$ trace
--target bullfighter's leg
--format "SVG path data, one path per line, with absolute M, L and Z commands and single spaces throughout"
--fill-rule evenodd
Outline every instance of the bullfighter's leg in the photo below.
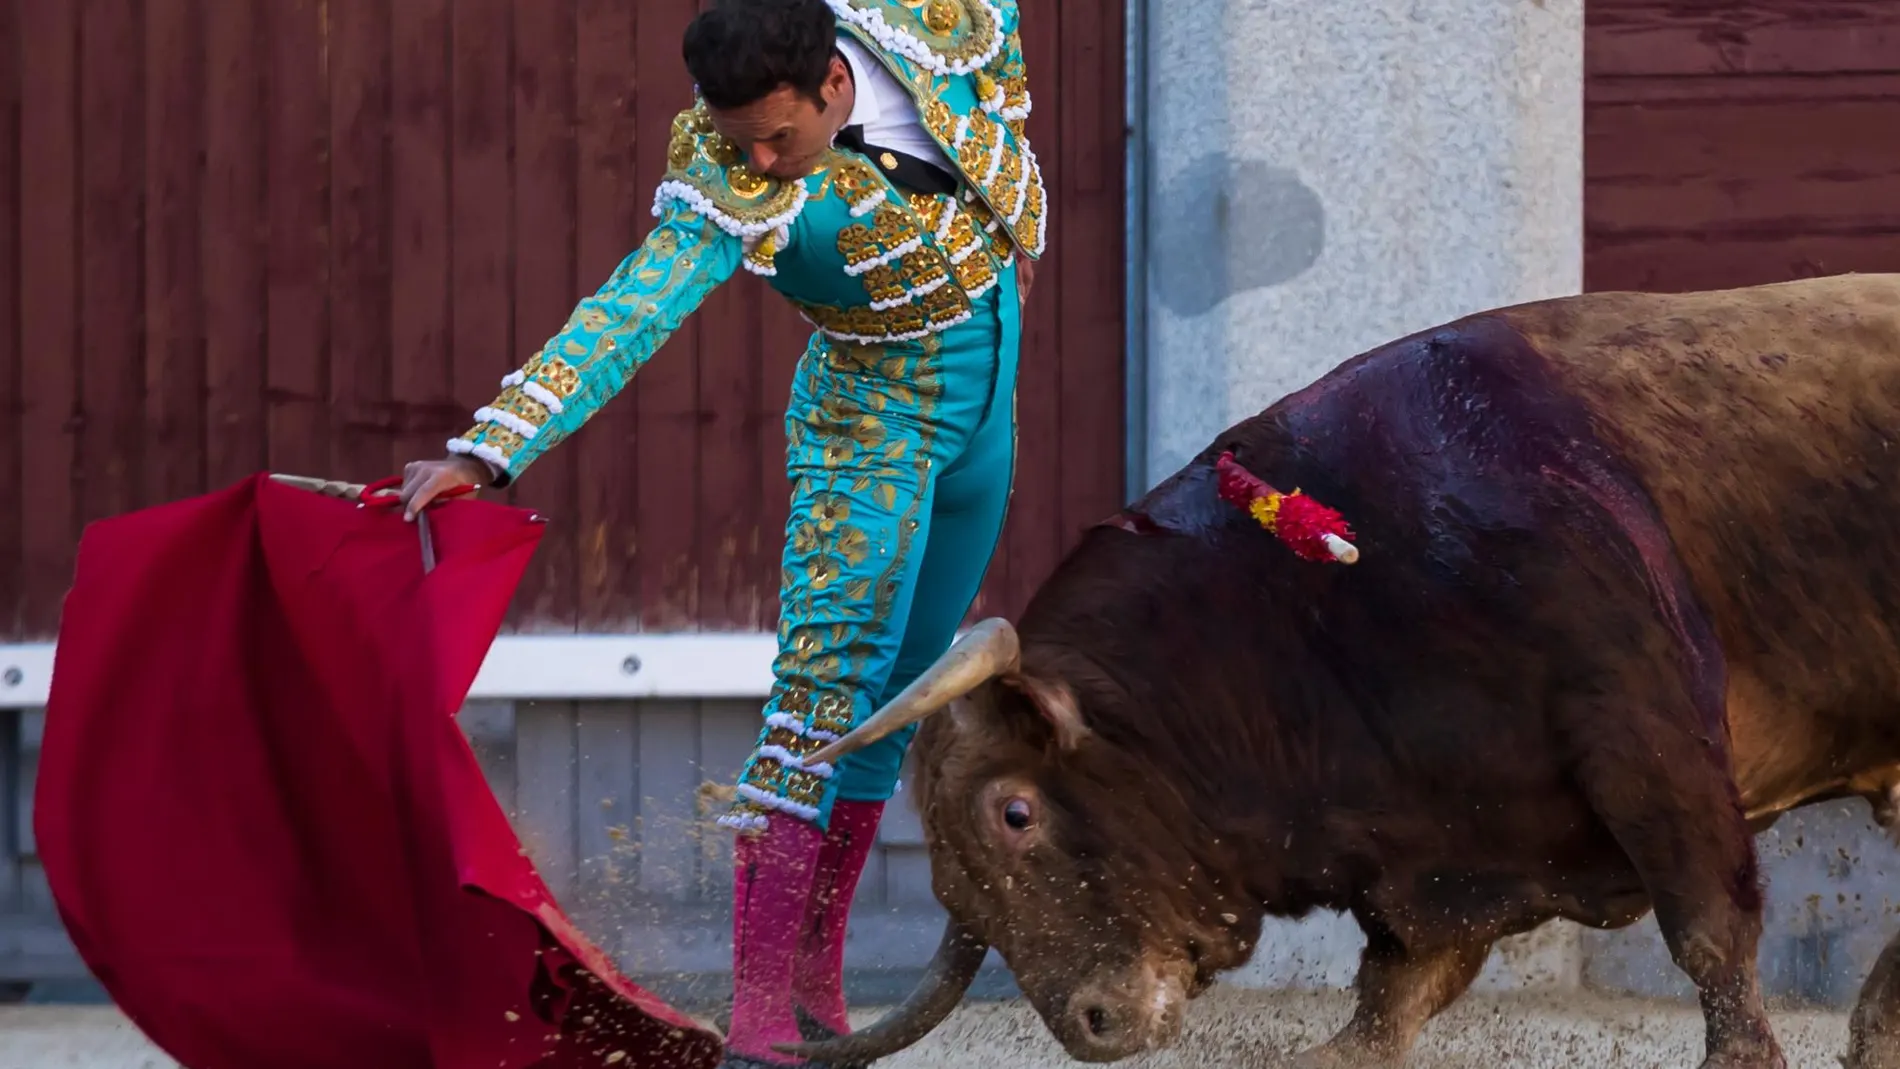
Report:
M 1484 937 L 1425 951 L 1409 950 L 1391 937 L 1373 934 L 1368 939 L 1355 982 L 1356 1005 L 1353 1016 L 1328 1042 L 1299 1056 L 1293 1063 L 1295 1069 L 1369 1069 L 1402 1065 L 1426 1024 L 1465 992 L 1480 973 L 1494 941 Z
M 1762 898 L 1754 842 L 1721 753 L 1699 725 L 1708 719 L 1688 710 L 1690 699 L 1680 690 L 1670 695 L 1670 684 L 1682 678 L 1680 669 L 1643 665 L 1644 657 L 1632 656 L 1621 671 L 1591 687 L 1588 695 L 1558 701 L 1559 722 L 1575 754 L 1575 775 L 1591 805 L 1635 867 L 1647 891 L 1672 958 L 1697 988 L 1706 1026 L 1706 1069 L 1785 1069 L 1766 1014 L 1756 966 L 1757 945 L 1762 927 Z
M 1849 1050 L 1842 1062 L 1844 1069 L 1900 1069 L 1900 936 L 1896 936 L 1882 951 L 1864 983 L 1849 1022 Z M 1866 793 L 1876 821 L 1890 835 L 1900 834 L 1900 782 L 1881 782 Z
M 894 672 L 917 590 L 943 474 L 963 456 L 997 399 L 996 319 L 993 315 L 902 346 L 843 345 L 816 338 L 800 364 L 787 417 L 789 477 L 795 492 L 786 530 L 776 680 L 755 750 L 741 771 L 732 808 L 719 822 L 742 832 L 734 851 L 734 998 L 726 1052 L 730 1065 L 791 1064 L 774 1046 L 800 1040 L 792 993 L 800 943 L 839 798 L 842 769 L 806 763 L 807 756 L 869 715 Z
M 1004 343 L 999 347 L 996 386 L 989 408 L 961 454 L 943 467 L 934 490 L 929 529 L 894 666 L 874 704 L 886 704 L 933 664 L 952 643 L 978 593 L 999 542 L 1012 488 L 1016 448 L 1015 396 L 1016 334 L 1013 323 L 1004 323 Z M 844 932 L 852 898 L 886 804 L 894 793 L 915 725 L 841 759 L 835 774 L 837 798 L 806 917 L 794 979 L 794 1002 L 820 1030 L 805 1029 L 808 1037 L 849 1031 L 842 985 Z M 1005 315 L 1014 309 L 1014 296 L 1000 302 Z

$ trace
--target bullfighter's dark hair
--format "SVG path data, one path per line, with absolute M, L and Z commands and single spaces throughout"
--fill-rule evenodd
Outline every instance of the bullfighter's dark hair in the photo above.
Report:
M 682 49 L 685 63 L 708 107 L 727 110 L 750 105 L 785 86 L 825 107 L 819 91 L 829 71 L 837 40 L 837 24 L 825 0 L 717 0 L 686 29 Z

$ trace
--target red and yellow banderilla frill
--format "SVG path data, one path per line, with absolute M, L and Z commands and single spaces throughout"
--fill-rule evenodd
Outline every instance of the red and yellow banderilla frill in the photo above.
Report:
M 1283 493 L 1242 467 L 1231 452 L 1223 452 L 1217 461 L 1218 491 L 1224 501 L 1247 512 L 1265 529 L 1277 537 L 1303 559 L 1318 561 L 1333 560 L 1351 565 L 1359 559 L 1358 549 L 1350 542 L 1353 532 L 1340 513 L 1320 503 L 1296 488 L 1291 494 Z

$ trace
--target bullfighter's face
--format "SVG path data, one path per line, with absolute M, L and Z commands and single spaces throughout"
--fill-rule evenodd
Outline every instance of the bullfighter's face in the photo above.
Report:
M 813 171 L 852 111 L 855 101 L 854 87 L 843 59 L 834 56 L 827 78 L 819 88 L 816 99 L 787 85 L 748 105 L 729 109 L 707 109 L 714 128 L 743 153 L 753 172 L 783 181 L 800 179 Z
M 934 890 L 948 911 L 1000 952 L 1029 1001 L 1071 1056 L 1087 1062 L 1114 1061 L 1165 1045 L 1179 1035 L 1186 1003 L 1205 989 L 1218 972 L 1243 964 L 1257 934 L 1258 915 L 1234 908 L 1195 853 L 1192 815 L 1177 793 L 1145 774 L 1138 758 L 1088 731 L 1086 705 L 1065 681 L 1017 679 L 989 683 L 958 705 L 924 725 L 917 741 L 919 806 L 931 846 Z

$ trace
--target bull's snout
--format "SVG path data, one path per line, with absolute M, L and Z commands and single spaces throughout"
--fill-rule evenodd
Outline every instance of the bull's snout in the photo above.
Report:
M 1135 982 L 1091 983 L 1073 992 L 1054 1030 L 1069 1054 L 1079 1061 L 1100 1063 L 1118 1061 L 1167 1043 L 1177 1035 L 1181 1026 L 1183 998 L 1178 988 L 1145 971 Z

